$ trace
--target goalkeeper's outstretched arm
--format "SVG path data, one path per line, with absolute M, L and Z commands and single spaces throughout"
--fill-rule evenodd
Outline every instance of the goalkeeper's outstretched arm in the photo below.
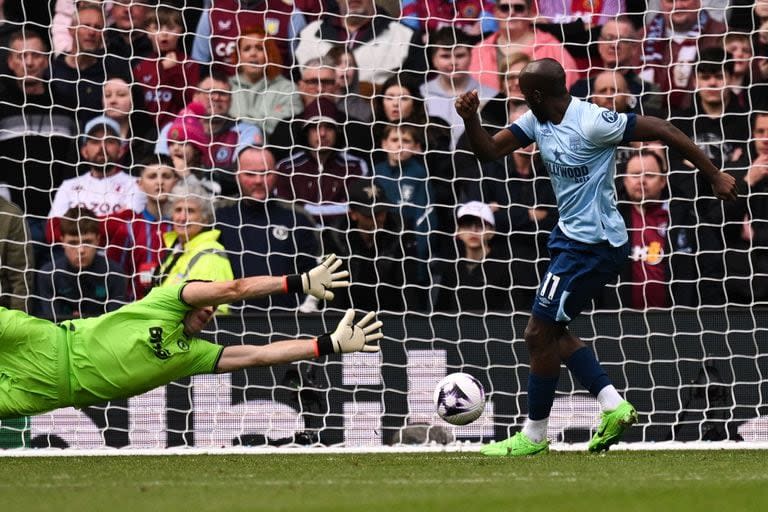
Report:
M 332 289 L 349 286 L 347 279 L 349 275 L 347 271 L 338 271 L 342 261 L 337 259 L 335 255 L 330 255 L 322 263 L 305 273 L 285 276 L 254 276 L 230 281 L 214 282 L 191 282 L 184 286 L 181 297 L 183 301 L 195 308 L 213 307 L 223 304 L 229 304 L 241 301 L 260 298 L 279 293 L 305 293 L 322 300 L 332 300 L 334 296 Z
M 381 331 L 382 322 L 375 320 L 375 313 L 370 312 L 354 324 L 355 311 L 349 308 L 334 331 L 312 339 L 299 339 L 280 341 L 261 346 L 246 345 L 225 347 L 216 368 L 217 373 L 229 372 L 255 366 L 266 366 L 291 362 L 336 353 L 344 353 L 360 351 L 369 352 L 379 351 L 379 347 L 372 343 L 384 337 Z

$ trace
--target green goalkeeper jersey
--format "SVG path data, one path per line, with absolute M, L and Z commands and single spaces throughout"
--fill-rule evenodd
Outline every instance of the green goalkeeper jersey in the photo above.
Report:
M 184 334 L 183 318 L 193 308 L 182 301 L 181 294 L 184 284 L 154 289 L 141 300 L 99 317 L 67 321 L 61 324 L 67 328 L 69 380 L 63 387 L 69 386 L 70 390 L 61 390 L 63 400 L 68 394 L 72 406 L 81 407 L 105 401 L 137 395 L 180 378 L 214 371 L 223 347 L 195 338 L 189 338 Z

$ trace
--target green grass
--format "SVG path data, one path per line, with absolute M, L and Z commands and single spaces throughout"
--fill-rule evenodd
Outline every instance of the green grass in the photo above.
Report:
M 465 512 L 522 510 L 584 511 L 756 511 L 768 508 L 768 472 L 765 451 L 658 451 L 650 452 L 612 452 L 601 456 L 569 452 L 524 459 L 489 459 L 473 453 L 263 455 L 0 458 L 0 511 L 52 510 L 57 512 L 99 510 L 141 512 L 148 510 L 196 512 L 209 510 L 308 511 L 421 511 Z

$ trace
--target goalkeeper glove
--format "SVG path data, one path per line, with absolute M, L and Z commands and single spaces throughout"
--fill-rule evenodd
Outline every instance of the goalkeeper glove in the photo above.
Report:
M 375 318 L 375 312 L 370 312 L 354 325 L 355 310 L 349 308 L 334 332 L 321 335 L 317 338 L 315 352 L 316 356 L 320 356 L 335 353 L 345 353 L 361 351 L 366 352 L 374 352 L 379 351 L 378 345 L 369 343 L 380 339 L 384 336 L 380 329 L 383 325 L 381 321 L 372 322 Z
M 343 280 L 349 277 L 349 272 L 345 270 L 339 272 L 335 272 L 342 264 L 341 260 L 338 260 L 335 254 L 331 254 L 322 263 L 305 273 L 286 276 L 284 286 L 286 293 L 296 293 L 301 292 L 315 297 L 320 300 L 332 300 L 334 295 L 331 289 L 345 287 L 349 287 L 349 281 Z

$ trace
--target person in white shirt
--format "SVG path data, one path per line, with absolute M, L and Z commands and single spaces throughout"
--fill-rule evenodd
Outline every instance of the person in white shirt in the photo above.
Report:
M 464 132 L 464 123 L 454 107 L 455 98 L 461 94 L 477 89 L 481 102 L 481 109 L 484 104 L 496 95 L 496 91 L 482 84 L 472 77 L 469 70 L 472 57 L 472 47 L 463 34 L 448 27 L 437 31 L 430 36 L 429 44 L 433 47 L 431 58 L 433 69 L 437 72 L 437 76 L 421 86 L 420 92 L 425 101 L 425 107 L 428 115 L 445 119 L 451 125 L 451 149 L 455 148 L 458 140 Z
M 83 207 L 90 209 L 100 217 L 104 217 L 125 209 L 131 209 L 137 212 L 143 211 L 146 201 L 145 195 L 138 186 L 136 179 L 125 172 L 116 163 L 120 160 L 122 149 L 122 141 L 120 137 L 120 127 L 116 121 L 105 116 L 98 116 L 87 123 L 80 141 L 80 154 L 83 166 L 87 168 L 88 172 L 64 181 L 56 193 L 50 211 L 46 233 L 49 243 L 59 239 L 58 219 L 70 208 Z

